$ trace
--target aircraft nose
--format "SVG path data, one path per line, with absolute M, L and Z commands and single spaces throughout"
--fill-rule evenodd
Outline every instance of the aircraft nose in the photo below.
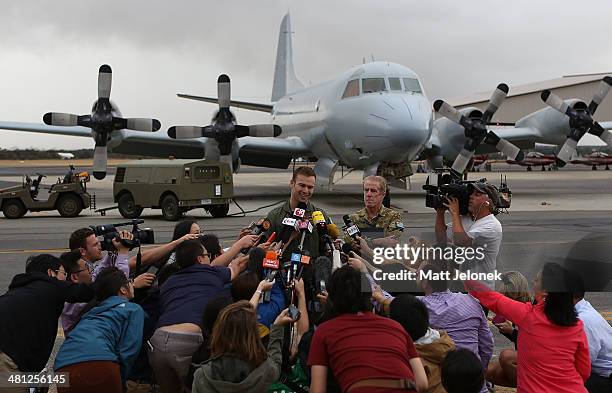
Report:
M 409 103 L 404 101 L 397 105 L 395 110 L 391 111 L 389 121 L 391 128 L 393 131 L 390 136 L 394 146 L 412 150 L 415 146 L 419 148 L 427 141 L 431 133 L 431 112 L 428 107 L 424 107 L 418 103 Z

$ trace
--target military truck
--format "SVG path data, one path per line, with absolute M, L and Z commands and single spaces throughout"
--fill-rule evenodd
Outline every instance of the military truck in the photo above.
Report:
M 233 179 L 230 166 L 225 163 L 210 160 L 166 159 L 145 159 L 126 162 L 117 166 L 113 187 L 114 200 L 118 205 L 119 213 L 126 218 L 139 218 L 144 208 L 161 209 L 164 219 L 171 221 L 176 221 L 187 211 L 197 208 L 204 208 L 214 217 L 223 217 L 227 215 L 230 202 L 233 196 Z
M 37 178 L 32 180 L 28 174 L 23 176 L 22 184 L 0 190 L 0 206 L 5 217 L 11 219 L 21 218 L 29 211 L 33 212 L 53 210 L 57 209 L 62 217 L 77 217 L 83 209 L 89 207 L 93 204 L 95 209 L 95 199 L 87 191 L 86 184 L 90 179 L 87 172 L 76 173 L 72 164 L 70 169 L 63 179 L 59 177 L 56 184 L 46 188 L 41 185 L 42 179 L 47 176 L 38 173 Z M 49 191 L 46 200 L 38 195 L 42 187 Z

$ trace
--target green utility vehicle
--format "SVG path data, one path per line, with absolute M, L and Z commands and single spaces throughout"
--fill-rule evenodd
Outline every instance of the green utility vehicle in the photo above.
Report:
M 83 209 L 91 206 L 95 209 L 95 195 L 93 198 L 87 191 L 86 184 L 90 179 L 88 172 L 75 173 L 73 165 L 63 179 L 58 178 L 57 183 L 48 187 L 41 185 L 42 179 L 47 176 L 37 173 L 38 178 L 33 180 L 27 175 L 23 176 L 22 184 L 0 190 L 0 206 L 6 218 L 15 219 L 23 217 L 28 211 L 35 212 L 42 211 L 57 210 L 62 217 L 77 217 Z M 48 190 L 45 200 L 40 193 L 41 189 Z
M 208 160 L 168 159 L 155 159 L 151 160 L 137 160 L 118 165 L 113 185 L 114 200 L 118 205 L 119 213 L 126 218 L 136 218 L 140 216 L 144 208 L 161 209 L 164 219 L 171 221 L 177 221 L 185 211 L 197 208 L 204 208 L 214 217 L 223 217 L 227 215 L 230 202 L 233 196 L 233 179 L 230 167 L 227 163 Z

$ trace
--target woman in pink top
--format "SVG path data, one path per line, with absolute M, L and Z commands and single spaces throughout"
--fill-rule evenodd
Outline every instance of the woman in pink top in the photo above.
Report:
M 465 281 L 466 289 L 486 307 L 505 316 L 519 327 L 518 347 L 517 386 L 517 393 L 587 393 L 584 383 L 590 374 L 590 363 L 588 345 L 582 322 L 577 317 L 573 304 L 573 297 L 565 269 L 556 263 L 547 263 L 534 282 L 534 287 L 537 304 L 523 303 L 511 299 L 497 292 L 493 292 L 485 285 L 475 281 Z

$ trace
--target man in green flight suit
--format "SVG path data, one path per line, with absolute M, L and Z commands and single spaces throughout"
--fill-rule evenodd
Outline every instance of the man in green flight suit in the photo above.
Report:
M 270 222 L 271 226 L 265 235 L 269 236 L 274 231 L 279 237 L 283 229 L 283 219 L 293 216 L 294 211 L 300 202 L 306 203 L 306 212 L 304 218 L 310 220 L 314 211 L 321 211 L 323 214 L 328 225 L 331 221 L 326 213 L 321 209 L 312 204 L 310 200 L 313 194 L 316 180 L 316 175 L 311 167 L 302 166 L 295 169 L 292 178 L 290 182 L 291 192 L 289 200 L 282 205 L 274 209 L 268 213 L 267 218 Z M 313 259 L 319 256 L 319 239 L 322 234 L 318 234 L 316 226 L 313 226 L 313 233 L 306 233 L 303 247 Z M 292 252 L 298 252 L 298 245 L 300 240 L 298 236 L 285 247 L 283 245 L 283 254 L 284 260 L 289 260 Z M 276 240 L 280 240 L 278 236 Z

